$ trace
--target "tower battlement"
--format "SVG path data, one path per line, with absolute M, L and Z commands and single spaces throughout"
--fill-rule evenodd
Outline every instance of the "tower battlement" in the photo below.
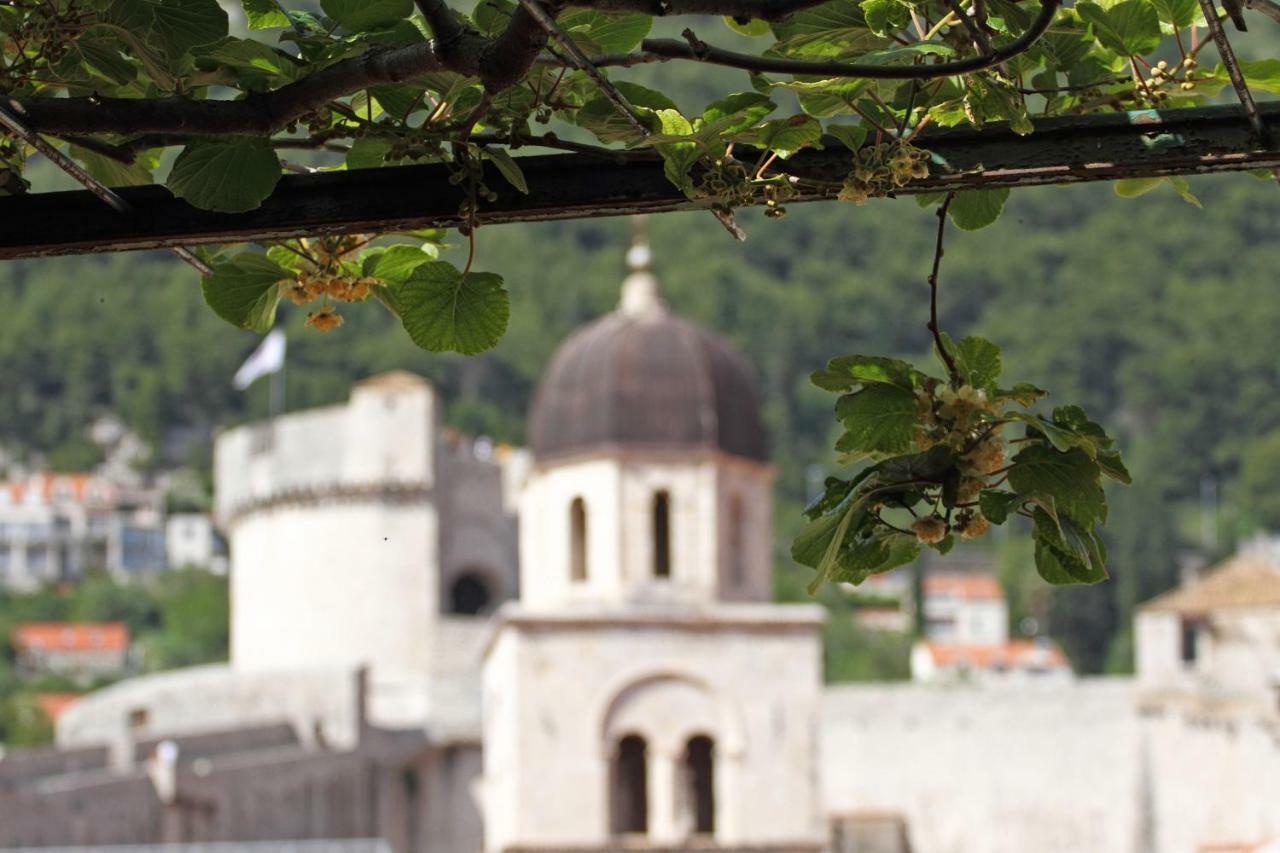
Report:
M 230 429 L 220 434 L 215 442 L 215 511 L 221 524 L 231 528 L 244 514 L 286 503 L 311 503 L 372 497 L 401 500 L 425 498 L 436 484 L 436 457 L 438 436 L 438 399 L 429 381 L 403 370 L 375 376 L 354 385 L 348 403 L 307 410 Z

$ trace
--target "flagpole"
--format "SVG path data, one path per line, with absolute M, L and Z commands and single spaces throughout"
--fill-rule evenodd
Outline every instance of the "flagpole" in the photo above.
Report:
M 270 387 L 269 402 L 269 417 L 274 419 L 283 413 L 285 402 L 285 369 L 286 359 L 282 358 L 280 368 L 272 375 Z

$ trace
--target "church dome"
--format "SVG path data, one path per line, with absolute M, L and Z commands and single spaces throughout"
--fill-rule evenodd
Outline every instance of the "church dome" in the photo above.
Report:
M 749 365 L 725 340 L 668 310 L 660 297 L 657 281 L 650 269 L 650 251 L 643 235 L 638 234 L 627 256 L 629 268 L 619 309 L 577 330 L 556 351 L 535 395 L 529 419 L 529 438 L 538 460 L 596 450 L 627 448 L 676 449 L 713 449 L 754 460 L 767 461 L 767 437 L 760 419 L 756 390 Z

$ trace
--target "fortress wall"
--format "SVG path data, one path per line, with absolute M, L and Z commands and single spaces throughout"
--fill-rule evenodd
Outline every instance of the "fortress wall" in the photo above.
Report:
M 107 767 L 109 752 L 105 746 L 90 746 L 76 749 L 64 749 L 52 747 L 0 751 L 0 792 L 19 787 L 41 777 L 65 773 L 97 770 Z
M 1163 853 L 1192 853 L 1207 844 L 1255 843 L 1280 838 L 1280 717 L 1267 708 L 1248 712 L 1209 713 L 1171 701 L 1158 710 L 1145 710 L 1142 721 L 1142 745 L 1146 763 L 1145 774 L 1153 787 L 1148 804 L 1155 843 L 1153 848 Z
M 1071 685 L 943 686 L 906 684 L 829 687 L 825 692 L 821 724 L 821 767 L 824 807 L 830 815 L 858 812 L 898 813 L 906 819 L 913 853 L 1127 853 L 1138 850 L 1140 789 L 1138 725 L 1131 681 L 1117 679 L 1080 680 Z
M 239 673 L 224 665 L 210 665 L 136 677 L 89 694 L 66 710 L 58 721 L 57 740 L 60 747 L 119 745 L 159 736 L 166 737 L 226 731 L 283 722 L 291 725 L 304 742 L 314 739 L 318 730 L 329 746 L 352 748 L 359 738 L 360 696 L 357 674 L 351 670 Z
M 162 807 L 150 782 L 140 770 L 125 776 L 108 777 L 101 774 L 79 774 L 76 784 L 53 786 L 43 783 L 10 795 L 0 792 L 0 847 L 141 843 L 158 841 L 162 817 Z
M 160 843 L 180 837 L 188 841 L 222 841 L 368 837 L 376 833 L 373 765 L 354 752 L 328 753 L 289 747 L 181 764 L 177 772 L 176 799 L 164 803 L 143 769 L 120 775 L 80 774 L 46 780 L 13 797 L 0 794 L 0 846 L 93 845 Z
M 376 769 L 372 763 L 355 752 L 327 753 L 307 750 L 287 749 L 214 760 L 207 771 L 184 766 L 178 778 L 178 794 L 196 807 L 188 819 L 187 838 L 197 841 L 216 841 L 369 837 L 377 835 Z

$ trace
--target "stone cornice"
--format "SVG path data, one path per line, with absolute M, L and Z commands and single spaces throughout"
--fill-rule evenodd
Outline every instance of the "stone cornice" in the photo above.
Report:
M 434 496 L 433 488 L 425 482 L 373 482 L 337 484 L 305 487 L 276 491 L 236 505 L 230 510 L 219 514 L 218 521 L 223 527 L 232 527 L 247 516 L 261 512 L 286 508 L 298 508 L 337 504 L 368 503 L 404 505 L 430 502 Z
M 486 657 L 504 628 L 516 628 L 533 632 L 580 628 L 646 628 L 688 633 L 751 632 L 772 634 L 819 632 L 824 624 L 825 612 L 821 606 L 800 604 L 715 605 L 658 611 L 616 608 L 582 609 L 566 608 L 548 612 L 531 611 L 513 603 L 502 606 L 494 615 L 489 634 L 483 645 L 482 657 Z
M 689 464 L 712 463 L 728 467 L 752 471 L 772 478 L 776 473 L 776 467 L 772 463 L 758 461 L 728 453 L 713 447 L 664 446 L 658 445 L 647 446 L 618 444 L 614 445 L 599 445 L 586 450 L 534 458 L 533 470 L 539 472 L 558 467 L 595 461 L 616 461 L 622 463 Z

